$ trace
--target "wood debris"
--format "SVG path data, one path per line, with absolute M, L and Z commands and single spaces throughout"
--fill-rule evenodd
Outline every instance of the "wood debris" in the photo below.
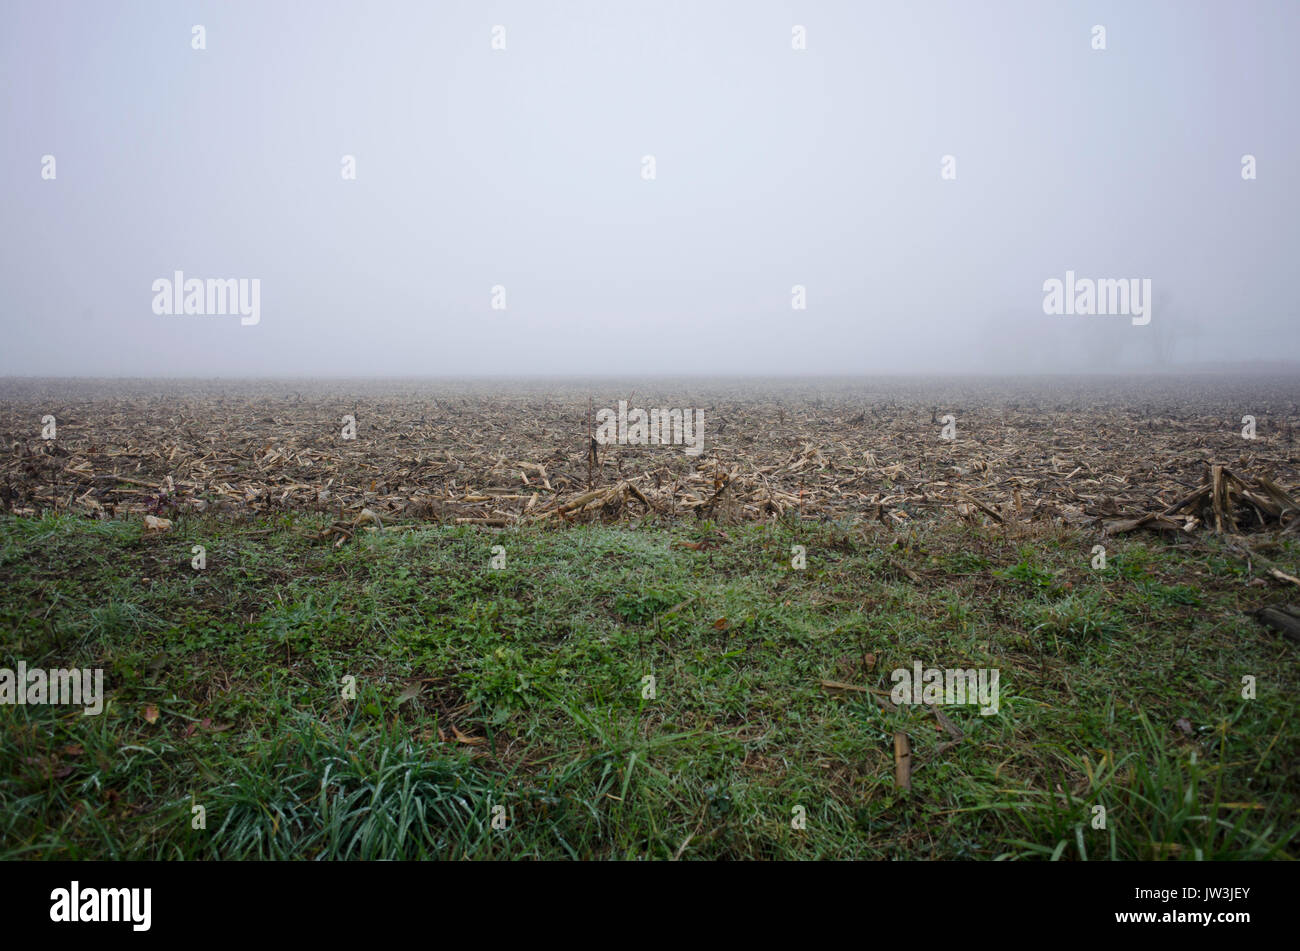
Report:
M 1143 528 L 1166 531 L 1191 531 L 1199 526 L 1208 528 L 1220 535 L 1275 530 L 1293 532 L 1300 528 L 1300 505 L 1291 494 L 1265 475 L 1239 476 L 1223 464 L 1209 464 L 1206 469 L 1202 485 L 1185 494 L 1161 511 L 1133 518 L 1106 521 L 1106 533 L 1115 534 Z
M 1262 608 L 1255 612 L 1255 618 L 1262 624 L 1281 633 L 1285 636 L 1294 641 L 1300 642 L 1300 607 L 1293 605 L 1279 605 Z
M 912 755 L 910 742 L 906 732 L 894 732 L 895 786 L 903 790 L 910 790 L 911 786 L 912 762 Z

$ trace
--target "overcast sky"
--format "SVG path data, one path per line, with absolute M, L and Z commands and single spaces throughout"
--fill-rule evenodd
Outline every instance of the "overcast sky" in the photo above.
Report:
M 1300 258 L 1300 2 L 768 2 L 764 0 L 447 2 L 4 2 L 0 4 L 0 375 L 183 376 L 1055 371 L 1300 357 L 1296 280 Z M 1151 321 L 1043 313 L 1045 280 L 1077 277 L 1152 280 Z M 261 318 L 156 315 L 154 281 L 184 277 L 259 280 Z M 1256 156 L 1256 179 L 1242 179 L 1245 154 Z M 806 310 L 792 307 L 794 285 L 806 287 Z M 943 155 L 954 156 L 956 179 L 941 177 Z M 806 49 L 792 49 L 795 25 L 806 28 Z M 343 156 L 355 156 L 355 181 L 343 178 Z M 1095 50 L 1094 25 L 1105 26 L 1105 50 Z

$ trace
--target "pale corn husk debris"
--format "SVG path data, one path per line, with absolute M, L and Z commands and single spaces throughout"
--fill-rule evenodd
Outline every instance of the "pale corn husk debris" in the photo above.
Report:
M 1163 510 L 1132 518 L 1107 521 L 1104 526 L 1108 533 L 1117 534 L 1142 528 L 1159 531 L 1191 531 L 1199 527 L 1207 528 L 1218 534 L 1269 531 L 1295 532 L 1300 526 L 1300 505 L 1293 494 L 1265 475 L 1240 476 L 1223 464 L 1209 464 L 1200 487 L 1181 496 Z
M 0 380 L 0 510 L 28 515 L 57 510 L 104 518 L 214 513 L 231 519 L 300 510 L 328 513 L 335 521 L 324 537 L 337 544 L 363 531 L 391 531 L 404 524 L 451 523 L 497 527 L 595 521 L 708 519 L 718 524 L 786 518 L 864 522 L 902 531 L 921 519 L 954 518 L 1009 530 L 1022 523 L 1049 522 L 1124 531 L 1136 528 L 1295 529 L 1293 502 L 1300 474 L 1294 434 L 1300 388 L 1295 381 L 1250 384 L 1232 399 L 1259 415 L 1261 437 L 1247 443 L 1222 408 L 1227 396 L 1206 393 L 1204 384 L 1051 384 L 896 380 L 829 383 L 653 381 L 638 389 L 608 384 L 457 382 L 161 382 Z M 705 452 L 693 457 L 679 447 L 603 446 L 592 452 L 588 407 L 614 407 L 620 398 L 640 407 L 697 407 L 705 413 Z M 934 405 L 956 416 L 958 439 L 941 440 Z M 40 439 L 40 419 L 48 412 L 59 420 L 56 440 Z M 341 439 L 340 417 L 356 415 L 357 439 Z

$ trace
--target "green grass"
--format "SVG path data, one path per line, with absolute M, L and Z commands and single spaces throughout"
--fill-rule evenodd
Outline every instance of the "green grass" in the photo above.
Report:
M 181 517 L 172 533 L 147 537 L 135 521 L 0 518 L 0 667 L 103 667 L 108 704 L 100 717 L 59 706 L 0 706 L 0 858 L 864 858 L 1228 859 L 1296 857 L 1300 761 L 1294 647 L 1245 616 L 1277 593 L 1257 587 L 1212 540 L 1169 547 L 1157 538 L 1107 539 L 1107 569 L 1090 569 L 1094 536 L 1051 529 L 1031 537 L 955 524 L 922 526 L 898 538 L 880 528 L 792 523 L 715 529 L 707 524 L 491 531 L 447 526 L 365 534 L 337 549 L 316 537 L 325 522 L 297 516 L 244 524 Z M 891 690 L 890 670 L 923 666 L 999 669 L 1000 711 L 988 717 L 967 706 L 944 711 L 966 736 L 954 746 L 923 707 L 884 711 L 864 694 L 823 688 L 826 679 Z M 916 764 L 910 792 L 894 788 L 893 735 L 909 734 Z M 807 570 L 791 569 L 791 546 L 807 547 Z M 1272 557 L 1294 570 L 1297 554 L 1286 542 Z M 189 566 L 195 544 L 207 548 L 206 571 Z M 489 568 L 496 544 L 507 549 L 506 569 Z M 1242 676 L 1256 677 L 1256 699 L 1242 698 Z

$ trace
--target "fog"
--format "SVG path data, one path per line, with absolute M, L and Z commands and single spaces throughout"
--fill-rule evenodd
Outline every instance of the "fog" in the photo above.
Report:
M 344 3 L 6 2 L 0 8 L 0 375 L 263 376 L 976 373 L 1169 371 L 1300 358 L 1295 286 L 1300 237 L 1299 3 L 1109 3 L 623 2 Z M 1044 313 L 1045 282 L 1150 280 L 1149 318 Z M 257 318 L 158 313 L 158 280 L 256 280 Z

